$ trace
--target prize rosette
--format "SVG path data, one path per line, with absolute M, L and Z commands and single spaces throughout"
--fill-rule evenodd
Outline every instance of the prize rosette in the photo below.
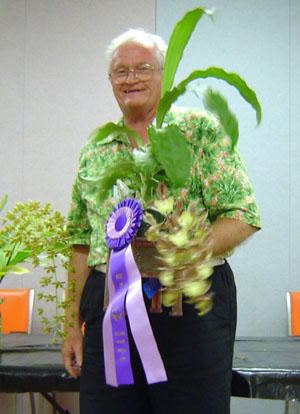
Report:
M 142 209 L 140 204 L 136 201 L 132 199 L 127 199 L 118 204 L 118 206 L 111 214 L 106 224 L 106 243 L 109 248 L 114 249 L 118 249 L 130 244 L 137 232 L 140 226 L 142 219 Z
M 142 209 L 140 204 L 132 199 L 127 199 L 118 204 L 106 222 L 106 244 L 111 249 L 107 271 L 107 283 L 109 298 L 109 303 L 103 321 L 103 340 L 106 382 L 113 386 L 133 384 L 134 380 L 131 367 L 127 328 L 125 314 L 127 314 L 130 328 L 145 371 L 146 378 L 149 384 L 167 380 L 165 369 L 155 341 L 144 302 L 143 297 L 140 273 L 134 259 L 131 247 L 131 242 L 139 229 L 142 219 Z

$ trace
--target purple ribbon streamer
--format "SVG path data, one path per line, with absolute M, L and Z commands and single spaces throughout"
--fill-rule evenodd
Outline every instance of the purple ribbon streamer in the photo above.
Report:
M 103 342 L 104 352 L 105 374 L 107 384 L 114 386 L 118 386 L 117 378 L 116 373 L 116 368 L 114 354 L 113 331 L 110 317 L 111 313 L 112 304 L 114 295 L 114 286 L 112 280 L 110 269 L 110 266 L 108 266 L 107 271 L 107 282 L 110 302 L 104 316 L 103 323 Z
M 144 302 L 142 290 L 141 276 L 136 264 L 132 253 L 131 244 L 120 250 L 111 252 L 107 275 L 108 279 L 109 303 L 104 319 L 103 324 L 104 355 L 106 382 L 110 385 L 115 386 L 134 383 L 130 362 L 130 355 L 124 310 L 124 299 L 132 334 L 144 368 L 148 384 L 159 382 L 167 381 L 165 369 L 156 343 L 153 334 Z
M 110 273 L 108 281 L 108 286 L 110 299 L 108 308 L 105 315 L 103 325 L 103 337 L 106 338 L 108 331 L 112 334 L 112 342 L 104 342 L 104 347 L 105 363 L 107 383 L 115 386 L 132 384 L 134 383 L 130 360 L 130 355 L 125 315 L 125 309 L 124 304 L 126 295 L 128 288 L 128 277 L 125 264 L 126 245 L 123 249 L 116 251 L 112 250 L 109 263 Z M 108 325 L 109 328 L 107 332 Z
M 145 372 L 148 384 L 167 381 L 167 377 L 162 359 L 161 358 L 153 333 L 149 320 L 143 297 L 141 280 L 141 276 L 132 253 L 131 245 L 129 245 L 126 250 L 125 255 L 126 269 L 127 269 L 129 284 L 126 300 L 126 308 L 132 334 L 142 362 Z

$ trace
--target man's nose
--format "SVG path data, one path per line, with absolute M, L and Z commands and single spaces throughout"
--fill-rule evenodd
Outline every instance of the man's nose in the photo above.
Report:
M 134 70 L 132 70 L 128 71 L 128 72 L 126 80 L 126 83 L 136 83 L 136 81 L 138 81 L 136 73 Z

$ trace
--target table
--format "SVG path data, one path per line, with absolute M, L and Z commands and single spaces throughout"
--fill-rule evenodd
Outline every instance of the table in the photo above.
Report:
M 300 338 L 294 337 L 284 337 L 280 338 L 236 338 L 233 367 L 232 395 L 251 398 L 260 398 L 284 400 L 300 400 Z
M 69 411 L 64 409 L 55 399 L 51 393 L 57 391 L 79 391 L 79 381 L 72 378 L 66 371 L 62 362 L 60 350 L 60 346 L 55 346 L 51 344 L 51 337 L 44 335 L 10 334 L 8 335 L 2 335 L 2 349 L 0 355 L 0 392 L 22 393 L 29 392 L 29 393 L 38 392 L 54 407 L 55 411 L 61 414 L 71 414 Z M 31 393 L 31 408 L 35 414 L 35 409 Z
M 286 400 L 298 400 L 300 395 L 300 338 L 288 338 L 236 338 L 233 369 L 232 395 L 241 397 L 254 398 L 262 398 Z M 40 335 L 32 335 L 12 334 L 3 336 L 2 351 L 0 365 L 0 392 L 40 392 L 47 397 L 51 391 L 79 391 L 79 382 L 68 375 L 63 366 L 59 346 L 50 345 L 49 337 Z

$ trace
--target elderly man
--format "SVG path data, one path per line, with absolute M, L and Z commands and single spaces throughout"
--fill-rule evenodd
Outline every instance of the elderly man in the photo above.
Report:
M 76 298 L 72 310 L 75 314 L 74 328 L 67 328 L 68 335 L 63 345 L 62 352 L 66 368 L 73 377 L 80 377 L 80 401 L 82 414 L 142 414 L 151 413 L 228 414 L 230 410 L 232 360 L 236 321 L 236 298 L 233 274 L 225 258 L 231 254 L 233 248 L 241 243 L 260 227 L 258 211 L 253 192 L 238 150 L 230 154 L 230 142 L 217 122 L 211 115 L 191 110 L 174 109 L 167 116 L 168 121 L 177 124 L 186 135 L 193 149 L 193 174 L 189 186 L 184 192 L 186 199 L 198 199 L 199 206 L 207 211 L 211 229 L 210 240 L 212 255 L 218 259 L 212 277 L 212 290 L 214 294 L 214 307 L 206 315 L 199 317 L 193 306 L 183 303 L 183 317 L 171 317 L 167 308 L 156 314 L 149 312 L 149 300 L 145 298 L 152 330 L 167 373 L 167 381 L 148 385 L 135 343 L 129 333 L 130 353 L 134 384 L 111 387 L 105 383 L 102 337 L 103 305 L 107 251 L 105 244 L 105 221 L 114 206 L 114 199 L 110 196 L 102 205 L 98 205 L 96 195 L 88 185 L 84 185 L 76 178 L 73 186 L 72 201 L 69 217 L 69 228 L 74 246 L 73 264 L 76 270 L 68 276 L 76 281 Z M 137 132 L 146 145 L 148 141 L 147 128 L 153 122 L 161 95 L 162 72 L 166 46 L 160 37 L 139 30 L 130 29 L 112 41 L 107 52 L 109 63 L 109 77 L 115 97 L 122 112 L 124 125 Z M 88 168 L 90 175 L 98 175 L 100 170 L 106 168 L 114 157 L 131 157 L 135 141 L 119 140 L 116 133 L 96 145 L 91 141 L 87 142 L 80 155 L 79 168 Z M 83 339 L 81 331 L 81 322 L 85 320 L 85 334 Z

